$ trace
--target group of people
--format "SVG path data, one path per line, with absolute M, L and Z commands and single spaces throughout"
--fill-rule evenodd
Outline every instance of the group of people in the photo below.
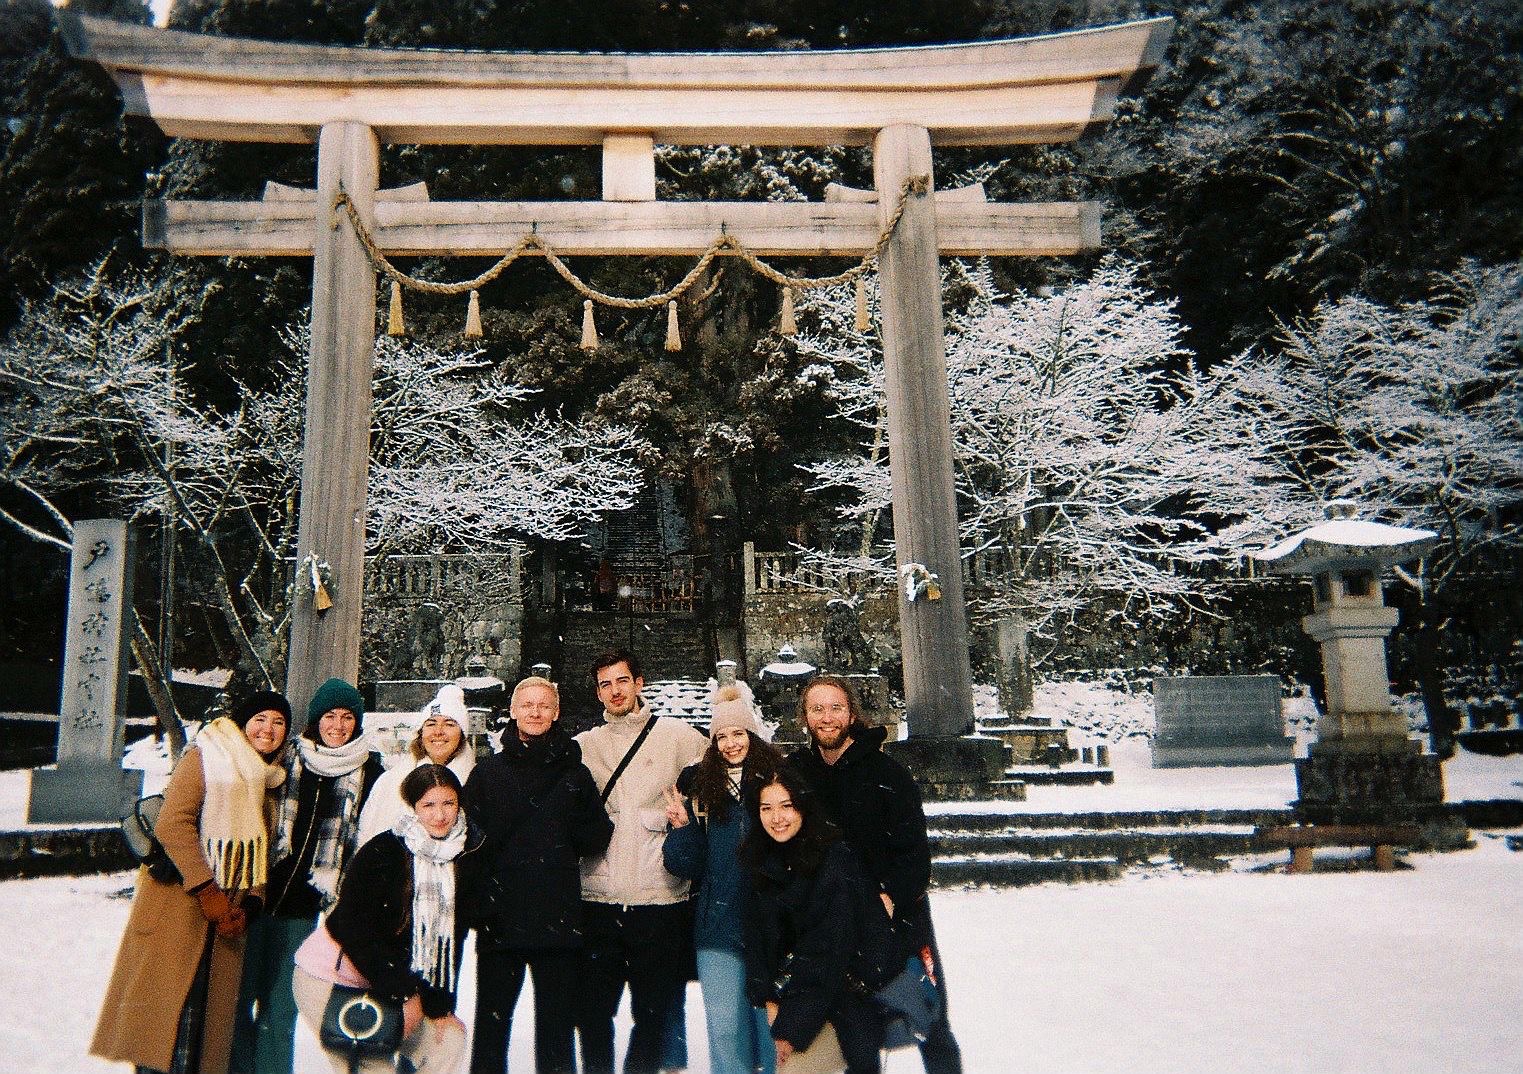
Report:
M 314 694 L 300 738 L 287 744 L 292 709 L 279 693 L 258 692 L 203 728 L 172 774 L 154 832 L 179 875 L 142 868 L 91 1053 L 164 1074 L 291 1074 L 296 1020 L 318 1031 L 335 988 L 358 988 L 401 1009 L 402 1045 L 393 1057 L 327 1053 L 335 1070 L 439 1072 L 505 1073 L 514 1010 L 527 973 L 533 976 L 535 1063 L 541 1074 L 613 1074 L 615 1015 L 627 988 L 633 1017 L 623 1074 L 651 1074 L 683 1065 L 686 982 L 699 980 L 714 1074 L 784 1073 L 832 1030 L 848 1073 L 879 1071 L 887 1015 L 874 993 L 919 958 L 943 1001 L 920 1044 L 928 1073 L 960 1072 L 962 1060 L 945 1015 L 945 985 L 927 903 L 929 857 L 921 798 L 908 771 L 881 750 L 884 730 L 867 726 L 850 681 L 821 674 L 803 688 L 798 711 L 811 739 L 788 758 L 772 745 L 746 692 L 731 685 L 716 694 L 707 737 L 684 721 L 655 717 L 645 705 L 639 658 L 619 649 L 597 659 L 593 672 L 604 723 L 573 738 L 560 726 L 557 684 L 533 675 L 515 685 L 499 750 L 477 762 L 468 744 L 464 695 L 449 685 L 428 705 L 406 762 L 385 771 L 361 731 L 364 703 L 352 684 L 330 679 Z M 471 1033 L 453 1012 L 466 930 L 476 932 L 476 1003 Z

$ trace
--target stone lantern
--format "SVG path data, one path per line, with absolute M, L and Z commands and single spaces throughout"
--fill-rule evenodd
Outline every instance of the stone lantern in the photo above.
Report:
M 1421 557 L 1435 544 L 1438 535 L 1431 531 L 1390 526 L 1356 519 L 1351 501 L 1336 501 L 1327 507 L 1327 520 L 1253 556 L 1273 573 L 1310 576 L 1314 584 L 1313 612 L 1302 619 L 1302 629 L 1320 644 L 1325 682 L 1325 708 L 1306 758 L 1295 761 L 1299 799 L 1293 806 L 1300 817 L 1312 823 L 1384 823 L 1416 820 L 1430 829 L 1445 827 L 1442 808 L 1444 794 L 1440 761 L 1409 736 L 1405 719 L 1392 709 L 1384 641 L 1399 620 L 1398 611 L 1384 604 L 1380 576 L 1384 568 Z

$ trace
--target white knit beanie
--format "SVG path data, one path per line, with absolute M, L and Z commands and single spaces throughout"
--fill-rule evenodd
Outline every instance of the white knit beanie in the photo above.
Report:
M 463 688 L 454 684 L 449 684 L 442 687 L 422 712 L 422 723 L 434 716 L 441 716 L 454 722 L 460 727 L 462 735 L 469 735 L 469 719 Z
M 712 714 L 709 729 L 711 739 L 722 730 L 730 728 L 739 728 L 761 737 L 762 733 L 751 699 L 736 683 L 719 688 L 713 696 Z

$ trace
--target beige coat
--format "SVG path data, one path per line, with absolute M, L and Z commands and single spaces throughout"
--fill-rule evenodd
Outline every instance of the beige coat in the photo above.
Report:
M 180 887 L 152 879 L 145 868 L 139 868 L 132 906 L 90 1050 L 94 1056 L 164 1071 L 171 1065 L 179 1017 L 211 930 L 190 890 L 213 878 L 199 844 L 199 819 L 205 793 L 200 751 L 193 748 L 182 757 L 170 780 L 154 832 L 184 877 Z M 214 938 L 202 1048 L 200 1074 L 224 1074 L 227 1068 L 244 951 L 244 939 Z
M 710 742 L 706 736 L 679 719 L 663 718 L 658 721 L 619 780 L 605 806 L 615 828 L 607 853 L 582 859 L 582 897 L 591 902 L 621 905 L 665 905 L 679 902 L 688 896 L 689 883 L 665 870 L 662 849 L 668 828 L 663 792 L 674 784 L 682 769 L 700 759 Z M 600 792 L 638 735 L 650 713 L 644 706 L 622 718 L 605 715 L 605 724 L 576 736 L 585 763 Z

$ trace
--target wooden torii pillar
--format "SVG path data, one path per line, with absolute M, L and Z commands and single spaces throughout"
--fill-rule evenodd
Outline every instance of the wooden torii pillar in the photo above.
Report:
M 1165 18 L 1032 38 L 934 47 L 816 52 L 575 55 L 338 48 L 232 39 L 152 29 L 60 12 L 70 51 L 103 67 L 119 83 L 128 115 L 147 117 L 169 137 L 318 145 L 316 191 L 270 186 L 258 202 L 172 201 L 145 205 L 144 245 L 190 256 L 311 256 L 314 274 L 310 368 L 297 555 L 330 563 L 333 607 L 320 612 L 305 598 L 294 611 L 286 691 L 300 711 L 323 678 L 358 671 L 375 277 L 350 224 L 332 206 L 341 186 L 387 255 L 498 255 L 532 229 L 563 256 L 700 254 L 723 228 L 759 255 L 860 257 L 873 247 L 908 177 L 932 177 L 932 147 L 1070 141 L 1110 119 L 1116 97 L 1141 83 L 1161 61 L 1173 21 Z M 972 730 L 971 682 L 954 491 L 938 257 L 1063 255 L 1100 246 L 1098 203 L 988 204 L 976 190 L 910 197 L 880 265 L 895 534 L 901 571 L 918 565 L 940 578 L 940 600 L 899 596 L 907 713 L 913 738 L 947 739 Z M 654 145 L 871 145 L 876 192 L 851 192 L 826 203 L 664 203 L 655 199 Z M 378 152 L 380 143 L 603 146 L 601 202 L 434 203 L 421 188 L 379 189 Z

